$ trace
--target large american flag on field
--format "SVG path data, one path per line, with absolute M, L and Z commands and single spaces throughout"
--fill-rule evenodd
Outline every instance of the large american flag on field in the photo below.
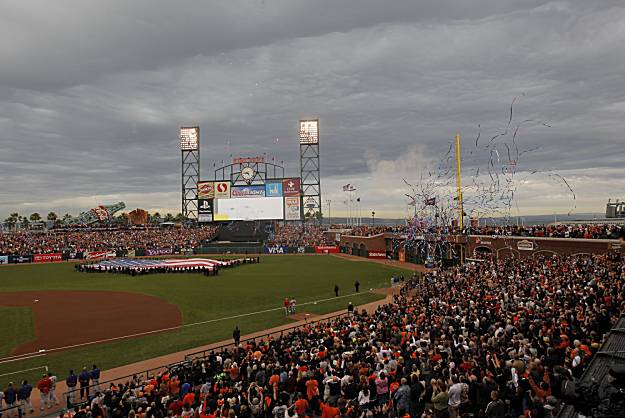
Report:
M 216 267 L 228 266 L 234 263 L 234 261 L 225 261 L 203 258 L 175 259 L 164 259 L 160 260 L 148 259 L 131 259 L 117 258 L 119 259 L 105 260 L 91 266 L 97 266 L 104 267 L 104 269 L 115 268 L 147 269 L 160 268 L 196 268 L 212 270 Z

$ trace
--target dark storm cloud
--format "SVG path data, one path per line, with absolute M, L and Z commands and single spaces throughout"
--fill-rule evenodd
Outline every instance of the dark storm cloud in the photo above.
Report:
M 506 125 L 511 98 L 524 94 L 515 104 L 515 116 L 547 120 L 552 127 L 527 126 L 519 137 L 523 146 L 542 146 L 519 167 L 527 171 L 549 167 L 578 179 L 578 195 L 588 195 L 587 206 L 601 205 L 613 169 L 622 165 L 625 55 L 624 8 L 620 2 L 544 1 L 357 1 L 282 1 L 193 2 L 0 2 L 0 145 L 3 151 L 0 160 L 0 215 L 13 211 L 79 210 L 100 202 L 124 199 L 132 207 L 178 210 L 180 164 L 176 138 L 178 125 L 199 123 L 202 128 L 202 171 L 205 176 L 230 155 L 266 153 L 286 162 L 287 173 L 298 174 L 296 123 L 301 116 L 321 117 L 324 195 L 339 200 L 341 182 L 359 183 L 372 205 L 378 205 L 389 214 L 402 204 L 401 176 L 416 178 L 420 166 L 444 153 L 454 132 L 462 132 L 467 148 L 481 124 L 483 133 L 495 132 Z M 526 208 L 541 208 L 541 200 L 523 195 Z M 467 170 L 484 163 L 485 155 L 466 160 Z M 588 171 L 596 171 L 594 188 L 587 182 Z

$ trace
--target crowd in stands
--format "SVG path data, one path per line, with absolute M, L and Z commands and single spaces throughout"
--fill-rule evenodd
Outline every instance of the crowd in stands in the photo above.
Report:
M 88 228 L 65 230 L 0 232 L 0 255 L 7 255 L 55 253 L 65 250 L 80 252 L 170 248 L 181 249 L 197 247 L 204 241 L 213 239 L 217 234 L 218 226 L 209 225 L 197 228 L 93 229 Z M 625 235 L 625 226 L 604 224 L 598 225 L 568 225 L 550 226 L 546 225 L 530 226 L 486 226 L 467 228 L 462 233 L 474 235 L 545 237 L 599 239 L 617 239 Z M 274 231 L 266 242 L 266 245 L 299 246 L 335 245 L 334 240 L 329 238 L 322 227 L 314 224 L 297 224 L 290 223 L 282 225 L 277 224 Z M 383 233 L 409 233 L 410 226 L 379 226 L 363 225 L 350 228 L 349 234 L 359 236 L 371 236 Z M 435 227 L 418 233 L 447 234 L 456 234 L 461 232 L 451 228 Z M 346 228 L 339 225 L 333 225 L 332 229 Z
M 301 224 L 287 223 L 283 225 L 276 224 L 273 232 L 265 243 L 269 246 L 290 246 L 294 247 L 303 246 L 311 246 L 334 245 L 334 241 L 327 239 L 324 233 L 324 229 L 317 225 L 309 223 Z
M 504 226 L 483 226 L 466 228 L 462 231 L 456 228 L 450 227 L 436 226 L 417 228 L 419 234 L 427 233 L 444 235 L 453 234 L 513 236 L 538 237 L 569 238 L 596 239 L 618 239 L 625 234 L 625 225 L 598 224 L 581 224 L 579 225 L 552 225 L 518 226 L 514 225 Z M 371 236 L 383 233 L 407 233 L 414 227 L 406 226 L 376 226 L 364 225 L 351 228 L 350 235 L 361 236 Z
M 619 239 L 625 232 L 625 226 L 621 225 L 599 224 L 582 224 L 580 225 L 548 225 L 526 226 L 486 226 L 468 229 L 468 233 L 478 235 L 501 235 L 516 236 L 539 237 L 568 238 L 599 239 Z
M 384 233 L 404 233 L 408 228 L 404 226 L 386 226 L 382 225 L 380 226 L 364 225 L 352 227 L 350 234 L 356 236 L 372 236 Z
M 166 248 L 179 249 L 198 247 L 202 241 L 212 239 L 218 230 L 214 225 L 198 228 L 120 229 L 101 229 L 53 230 L 46 232 L 20 231 L 5 233 L 0 233 L 0 255 L 15 254 L 34 254 L 55 253 L 67 250 L 79 252 L 145 249 L 162 249 Z
M 621 261 L 599 256 L 572 256 L 535 259 L 517 259 L 468 264 L 409 279 L 391 304 L 382 305 L 374 313 L 358 312 L 329 321 L 310 324 L 290 334 L 274 339 L 240 343 L 236 348 L 212 353 L 208 356 L 163 372 L 146 381 L 138 379 L 110 386 L 95 396 L 82 416 L 131 417 L 287 418 L 301 416 L 366 418 L 373 417 L 443 417 L 475 416 L 496 417 L 555 417 L 563 402 L 576 403 L 573 380 L 578 378 L 600 346 L 603 337 L 625 306 L 625 266 Z

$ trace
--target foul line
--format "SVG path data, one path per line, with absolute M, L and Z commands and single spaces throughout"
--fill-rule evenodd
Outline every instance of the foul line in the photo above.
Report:
M 2 377 L 20 373 L 25 372 L 42 369 L 45 369 L 46 372 L 48 372 L 48 366 L 38 366 L 40 367 L 35 367 L 18 371 L 1 374 L 0 373 L 0 377 Z
M 265 313 L 284 310 L 284 307 L 278 307 L 247 313 L 239 314 L 231 316 L 208 320 L 187 324 L 132 334 L 87 342 L 48 349 L 42 349 L 36 352 L 28 353 L 0 358 L 0 364 L 23 360 L 36 357 L 43 356 L 50 352 L 61 351 L 97 344 L 109 342 L 153 334 L 163 332 L 182 329 L 215 322 L 245 317 Z M 364 292 L 353 293 L 341 296 L 328 298 L 301 303 L 296 305 L 298 307 L 339 299 L 370 293 L 370 291 Z

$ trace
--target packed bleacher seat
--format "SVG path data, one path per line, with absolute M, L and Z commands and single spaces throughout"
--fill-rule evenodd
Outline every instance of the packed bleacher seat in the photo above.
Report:
M 92 251 L 107 251 L 140 249 L 182 248 L 193 248 L 199 246 L 202 241 L 211 239 L 215 236 L 217 228 L 212 226 L 197 228 L 183 228 L 101 229 L 94 230 L 88 229 L 62 230 L 54 230 L 47 232 L 17 231 L 19 232 L 0 233 L 0 254 L 30 254 L 53 253 L 68 249 L 81 252 Z
M 273 233 L 266 242 L 267 245 L 272 246 L 276 245 L 281 246 L 311 246 L 332 245 L 335 243 L 327 239 L 324 235 L 324 231 L 320 226 L 312 224 L 298 224 L 288 223 L 283 225 L 276 225 Z
M 625 266 L 621 260 L 597 256 L 572 256 L 535 259 L 518 259 L 478 263 L 437 271 L 408 280 L 391 304 L 381 306 L 372 314 L 361 312 L 329 321 L 306 325 L 293 333 L 269 340 L 243 342 L 234 349 L 216 352 L 192 362 L 176 366 L 145 381 L 136 378 L 131 381 L 113 384 L 89 402 L 92 416 L 129 417 L 193 416 L 234 418 L 311 416 L 332 417 L 446 417 L 469 416 L 504 417 L 509 416 L 554 417 L 564 402 L 571 402 L 575 379 L 579 377 L 598 349 L 604 336 L 625 306 Z
M 360 236 L 370 236 L 385 233 L 407 233 L 415 229 L 419 234 L 428 233 L 433 234 L 450 235 L 454 234 L 512 236 L 537 237 L 568 238 L 595 239 L 617 239 L 625 235 L 625 226 L 621 225 L 605 224 L 581 224 L 579 225 L 552 225 L 518 226 L 513 225 L 505 226 L 488 226 L 472 227 L 466 228 L 462 231 L 457 228 L 445 226 L 435 226 L 431 225 L 420 228 L 415 228 L 407 225 L 401 226 L 372 226 L 364 225 L 351 228 L 351 235 Z

